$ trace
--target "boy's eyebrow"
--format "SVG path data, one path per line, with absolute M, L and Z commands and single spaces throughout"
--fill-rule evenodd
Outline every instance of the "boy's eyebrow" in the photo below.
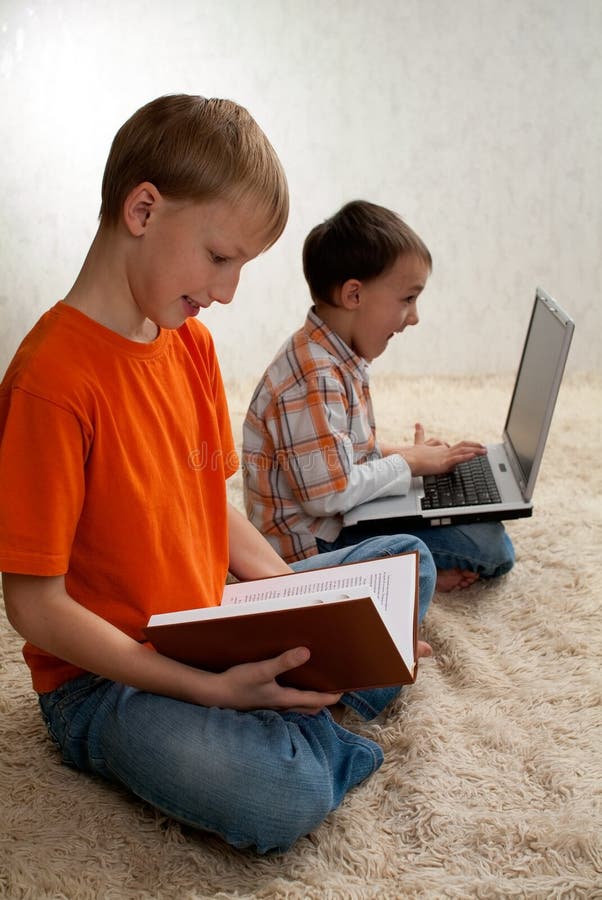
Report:
M 239 257 L 247 258 L 250 256 L 245 249 L 238 246 L 231 247 L 232 252 L 227 253 L 226 255 L 236 258 Z
M 254 255 L 250 252 L 242 248 L 236 248 L 236 252 L 238 253 L 238 256 L 242 257 L 247 260 L 251 260 L 264 253 L 266 248 L 264 247 L 258 254 Z

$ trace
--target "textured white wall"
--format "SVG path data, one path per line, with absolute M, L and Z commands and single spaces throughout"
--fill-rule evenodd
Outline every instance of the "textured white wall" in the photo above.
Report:
M 516 365 L 535 285 L 540 283 L 576 317 L 577 329 L 570 362 L 572 370 L 601 369 L 602 143 L 602 2 L 598 0 L 302 0 L 24 0 L 0 0 L 1 169 L 0 174 L 0 372 L 27 329 L 71 285 L 95 230 L 102 171 L 113 133 L 135 109 L 158 94 L 180 91 L 230 97 L 246 105 L 264 128 L 283 160 L 290 181 L 292 213 L 285 235 L 266 256 L 250 264 L 232 306 L 208 311 L 206 319 L 215 334 L 226 377 L 258 374 L 287 334 L 302 321 L 308 303 L 299 258 L 306 231 L 349 199 L 361 197 L 396 208 L 420 233 L 432 249 L 436 269 L 421 302 L 422 326 L 396 339 L 375 366 L 381 371 L 432 372 L 509 371 Z

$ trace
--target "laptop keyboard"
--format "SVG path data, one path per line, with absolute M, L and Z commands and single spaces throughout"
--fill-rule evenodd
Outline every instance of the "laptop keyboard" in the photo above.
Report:
M 464 463 L 460 463 L 453 471 L 444 474 L 423 476 L 423 483 L 425 495 L 421 502 L 423 510 L 429 510 L 448 507 L 482 505 L 500 502 L 500 497 L 489 462 L 486 456 L 481 456 Z

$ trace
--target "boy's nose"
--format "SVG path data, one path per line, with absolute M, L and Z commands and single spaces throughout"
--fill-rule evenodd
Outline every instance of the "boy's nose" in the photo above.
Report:
M 227 278 L 220 279 L 214 286 L 211 292 L 211 297 L 213 301 L 225 305 L 230 303 L 234 297 L 239 280 L 240 273 L 238 272 Z
M 225 295 L 222 291 L 218 297 L 216 293 L 212 293 L 211 298 L 211 302 L 216 302 L 223 305 L 227 305 L 232 301 L 234 294 Z

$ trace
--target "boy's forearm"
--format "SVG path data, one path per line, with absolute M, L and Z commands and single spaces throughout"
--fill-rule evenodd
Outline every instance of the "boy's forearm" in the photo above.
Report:
M 261 534 L 242 514 L 230 504 L 228 508 L 229 541 L 230 561 L 229 566 L 231 573 L 241 580 L 249 580 L 290 573 L 292 571 L 289 565 L 281 559 L 265 538 Z
M 344 489 L 323 494 L 319 493 L 317 497 L 300 501 L 304 513 L 317 518 L 344 514 L 362 503 L 388 496 L 399 496 L 408 492 L 411 478 L 409 468 L 401 456 L 393 454 L 389 457 L 384 457 L 352 465 L 347 476 L 347 483 Z M 311 491 L 306 492 L 311 498 Z
M 126 635 L 117 628 L 73 600 L 64 589 L 64 579 L 16 575 L 3 575 L 6 611 L 13 627 L 27 640 L 36 646 L 87 671 L 138 689 L 199 705 L 243 709 L 269 708 L 278 709 L 295 709 L 311 714 L 338 701 L 340 694 L 303 691 L 282 687 L 276 680 L 279 675 L 299 665 L 307 659 L 308 650 L 293 648 L 272 659 L 238 666 L 217 674 L 190 667 L 161 655 Z
M 89 672 L 147 691 L 202 705 L 219 704 L 214 674 L 189 667 L 159 654 L 125 634 L 108 622 L 76 602 L 65 590 L 63 577 L 47 578 L 5 574 L 3 578 L 6 609 L 9 621 L 22 637 L 37 647 Z

